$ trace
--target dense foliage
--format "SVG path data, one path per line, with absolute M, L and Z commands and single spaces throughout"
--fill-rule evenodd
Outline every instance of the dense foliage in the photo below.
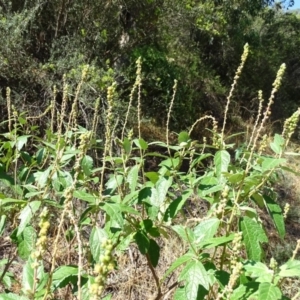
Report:
M 87 1 L 80 0 L 30 1 L 13 0 L 1 3 L 1 15 L 0 30 L 3 41 L 0 47 L 0 57 L 2 96 L 5 96 L 5 89 L 8 85 L 15 94 L 16 101 L 33 114 L 39 114 L 48 104 L 46 100 L 49 96 L 54 85 L 61 87 L 63 75 L 69 84 L 79 79 L 84 64 L 89 64 L 94 69 L 93 75 L 87 78 L 87 83 L 80 98 L 82 123 L 86 124 L 90 118 L 91 103 L 100 96 L 105 103 L 104 87 L 116 79 L 118 84 L 119 102 L 119 116 L 123 115 L 122 107 L 127 100 L 135 77 L 135 61 L 140 55 L 144 61 L 143 76 L 145 80 L 142 89 L 144 118 L 163 124 L 169 103 L 174 78 L 179 81 L 176 101 L 171 122 L 172 128 L 184 128 L 204 112 L 212 113 L 221 119 L 225 101 L 224 95 L 229 90 L 243 45 L 248 42 L 251 47 L 252 55 L 246 67 L 240 87 L 236 90 L 235 105 L 231 112 L 233 124 L 239 123 L 236 118 L 249 118 L 257 109 L 256 101 L 258 88 L 265 94 L 269 94 L 272 79 L 281 63 L 287 63 L 287 74 L 283 86 L 276 99 L 277 107 L 273 114 L 274 120 L 288 116 L 299 105 L 299 16 L 295 13 L 284 12 L 274 1 L 245 1 L 241 0 L 219 1 L 165 1 L 159 0 L 137 1 L 133 0 Z M 287 6 L 292 6 L 294 1 L 282 1 Z

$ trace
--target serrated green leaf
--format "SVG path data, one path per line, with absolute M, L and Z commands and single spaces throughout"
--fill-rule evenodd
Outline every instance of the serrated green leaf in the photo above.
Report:
M 155 240 L 151 239 L 150 240 L 149 250 L 148 252 L 151 263 L 154 266 L 152 267 L 156 267 L 158 264 L 159 259 L 160 255 L 160 248 L 158 244 L 157 244 Z
M 22 289 L 25 291 L 31 290 L 33 289 L 34 281 L 34 270 L 32 267 L 33 260 L 30 256 L 29 258 L 25 264 L 24 268 L 23 266 L 22 281 Z
M 192 253 L 189 252 L 187 253 L 175 260 L 166 272 L 163 277 L 162 281 L 167 277 L 176 269 L 183 264 L 195 258 L 195 255 Z
M 224 189 L 224 186 L 220 184 L 213 186 L 208 186 L 200 185 L 199 188 L 201 191 L 201 195 L 204 197 L 210 194 L 220 191 Z
M 289 260 L 289 261 L 280 267 L 279 277 L 300 277 L 300 261 L 298 260 Z
M 219 179 L 223 176 L 222 173 L 228 171 L 228 167 L 230 163 L 230 154 L 225 150 L 221 150 L 216 153 L 214 158 L 215 170 L 217 178 Z
M 283 213 L 280 206 L 276 203 L 274 202 L 272 198 L 266 195 L 263 196 L 265 201 L 266 207 L 271 217 L 278 232 L 280 237 L 283 239 L 285 235 L 285 225 Z
M 140 169 L 139 165 L 136 165 L 132 167 L 128 173 L 128 175 L 126 179 L 127 184 L 128 183 L 131 193 L 135 191 L 138 182 L 139 174 L 139 169 Z
M 179 279 L 180 281 L 184 280 L 185 282 L 185 291 L 187 299 L 197 299 L 199 285 L 203 286 L 206 290 L 209 290 L 209 286 L 213 284 L 211 276 L 209 275 L 203 265 L 200 261 L 190 261 L 185 267 L 180 274 Z
M 123 148 L 126 154 L 129 155 L 131 151 L 131 142 L 128 138 L 124 138 L 123 144 Z
M 16 146 L 17 150 L 20 151 L 27 142 L 29 137 L 31 136 L 29 135 L 23 135 L 25 136 L 21 136 L 17 137 Z
M 96 202 L 97 198 L 93 195 L 91 195 L 91 194 L 81 190 L 82 191 L 78 190 L 75 190 L 77 191 L 74 191 L 73 195 L 74 197 L 87 202 L 92 205 L 96 204 Z
M 260 283 L 258 291 L 259 299 L 270 300 L 277 300 L 281 299 L 282 295 L 282 294 L 279 288 L 271 283 L 264 282 L 266 283 Z
M 20 257 L 24 260 L 27 260 L 35 248 L 36 238 L 37 236 L 35 231 L 33 227 L 31 226 L 27 226 L 23 231 L 21 236 L 19 236 L 21 240 L 18 244 L 18 253 Z
M 262 172 L 270 171 L 271 170 L 277 167 L 286 162 L 286 159 L 280 158 L 273 158 L 265 157 L 264 159 L 263 157 L 262 168 Z
M 164 221 L 166 222 L 171 219 L 173 219 L 182 208 L 184 205 L 187 199 L 189 198 L 193 191 L 191 191 L 193 190 L 183 191 L 182 195 L 173 201 L 171 203 L 167 209 L 166 210 L 164 216 Z
M 159 177 L 159 173 L 155 172 L 146 172 L 145 175 L 153 184 L 156 184 L 157 180 L 158 182 Z
M 262 257 L 263 251 L 261 247 L 260 243 L 267 242 L 268 242 L 268 239 L 264 231 L 260 225 L 254 220 L 250 218 L 245 216 L 242 220 L 241 223 L 241 227 L 243 234 L 243 240 L 245 244 L 247 253 L 249 259 L 257 261 L 260 261 Z
M 161 177 L 157 182 L 155 186 L 156 187 L 151 188 L 151 193 L 148 203 L 153 206 L 157 207 L 161 207 L 161 206 L 164 202 L 169 189 L 172 184 L 172 177 L 169 177 L 167 180 L 165 177 Z
M 264 201 L 263 196 L 259 193 L 254 193 L 252 196 L 252 198 L 260 208 L 263 208 L 264 206 Z
M 142 231 L 139 231 L 135 234 L 134 238 L 136 242 L 141 253 L 145 255 L 148 251 L 150 246 L 150 241 L 146 234 Z
M 244 177 L 244 174 L 242 173 L 237 173 L 233 174 L 229 173 L 228 173 L 224 174 L 224 175 L 230 183 L 235 184 L 239 183 Z
M 101 249 L 101 245 L 102 241 L 108 239 L 108 235 L 104 229 L 98 227 L 94 227 L 92 230 L 90 237 L 89 242 L 91 253 L 95 262 L 98 262 L 100 258 L 100 255 L 103 251 L 103 249 Z
M 158 192 L 157 198 L 159 206 L 161 206 L 163 202 L 164 202 L 169 189 L 172 184 L 173 180 L 172 176 L 167 179 L 163 177 L 161 177 L 158 181 L 155 186 L 156 186 L 157 194 Z
M 221 221 L 217 218 L 211 218 L 200 222 L 194 229 L 193 231 L 195 238 L 194 243 L 199 244 L 199 243 L 211 238 L 215 235 L 218 229 L 220 222 Z
M 204 249 L 216 247 L 230 242 L 234 239 L 234 234 L 230 234 L 232 235 L 226 236 L 216 237 L 208 239 L 206 239 L 202 242 L 199 244 L 199 248 L 203 248 Z
M 52 285 L 54 289 L 60 288 L 64 287 L 71 282 L 77 282 L 78 274 L 78 267 L 76 266 L 61 266 L 54 271 L 52 279 Z
M 40 165 L 43 163 L 48 151 L 47 152 L 47 148 L 41 148 L 36 152 L 36 156 L 37 164 Z
M 195 238 L 193 231 L 188 227 L 185 227 L 181 225 L 176 225 L 172 226 L 172 228 L 182 239 L 189 243 L 193 243 L 193 242 Z
M 179 133 L 178 138 L 178 142 L 179 144 L 184 143 L 188 143 L 190 139 L 188 132 L 184 131 L 183 131 Z
M 39 208 L 41 204 L 41 201 L 33 201 L 29 203 L 28 203 L 24 209 L 22 210 L 20 215 L 19 218 L 21 220 L 20 223 L 18 227 L 17 236 L 19 236 L 20 235 L 31 220 L 35 213 Z
M 52 166 L 50 166 L 44 171 L 39 171 L 34 173 L 34 177 L 36 181 L 39 188 L 44 188 L 46 186 L 49 179 L 49 176 L 52 169 Z
M 119 227 L 122 228 L 124 223 L 124 219 L 120 210 L 120 205 L 115 203 L 107 202 L 106 202 L 102 205 L 101 203 L 101 208 L 109 215 L 111 220 L 115 223 L 115 227 Z
M 107 190 L 111 193 L 113 193 L 118 187 L 122 185 L 124 177 L 121 175 L 115 175 L 117 176 L 113 176 L 107 181 L 106 186 Z
M 185 290 L 184 287 L 178 287 L 175 292 L 174 296 L 174 300 L 186 300 Z
M 93 166 L 93 161 L 92 157 L 91 157 L 87 155 L 85 155 L 81 161 L 81 167 L 83 171 L 86 176 L 90 176 L 92 172 Z
M 141 138 L 142 139 L 134 139 L 134 142 L 139 149 L 146 150 L 148 148 L 148 144 L 145 140 Z
M 256 278 L 256 282 L 272 282 L 274 273 L 273 270 L 271 270 L 264 264 L 260 262 L 254 261 L 246 261 L 248 262 L 244 263 L 244 268 L 246 271 L 246 276 L 248 276 L 252 278 Z
M 257 292 L 259 287 L 259 283 L 255 282 L 250 282 L 242 285 L 242 284 L 237 287 L 233 292 L 230 298 L 230 300 L 247 300 L 252 299 L 254 300 L 258 298 L 250 298 L 253 294 Z

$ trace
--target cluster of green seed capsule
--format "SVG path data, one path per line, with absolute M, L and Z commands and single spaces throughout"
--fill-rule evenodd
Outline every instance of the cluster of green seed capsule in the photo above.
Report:
M 41 213 L 40 216 L 39 228 L 40 226 L 39 236 L 36 243 L 36 249 L 32 254 L 32 258 L 36 259 L 36 262 L 42 260 L 42 258 L 46 248 L 47 237 L 47 233 L 50 226 L 49 220 L 49 213 L 47 208 L 45 207 Z
M 90 293 L 92 297 L 92 299 L 98 299 L 98 298 L 102 293 L 104 289 L 106 279 L 109 272 L 113 270 L 115 266 L 114 263 L 112 255 L 113 246 L 112 241 L 108 239 L 109 240 L 104 240 L 101 244 L 101 248 L 105 251 L 103 252 L 105 253 L 100 256 L 99 263 L 96 264 L 94 268 L 94 274 L 96 275 L 95 280 L 95 282 L 91 285 L 90 289 Z

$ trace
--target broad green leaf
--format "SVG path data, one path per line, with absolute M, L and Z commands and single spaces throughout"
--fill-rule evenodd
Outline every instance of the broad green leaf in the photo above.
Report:
M 172 226 L 172 228 L 182 239 L 189 243 L 193 243 L 195 239 L 194 233 L 193 232 L 189 227 L 185 227 L 182 225 L 176 225 Z
M 215 237 L 207 239 L 206 239 L 202 242 L 199 244 L 199 248 L 201 248 L 205 249 L 215 247 L 231 242 L 234 238 L 234 234 L 232 234 L 228 236 Z
M 218 184 L 219 183 L 217 178 L 212 176 L 206 176 L 202 179 L 201 180 L 200 184 L 206 186 L 213 186 Z
M 193 191 L 191 190 L 187 190 L 182 193 L 182 195 L 173 201 L 171 203 L 165 212 L 164 217 L 164 221 L 167 222 L 170 220 L 172 220 L 182 208 L 184 205 L 187 199 L 189 198 Z
M 239 183 L 244 177 L 244 174 L 242 173 L 237 173 L 233 174 L 229 173 L 227 173 L 223 175 L 227 178 L 228 182 L 235 184 Z
M 134 139 L 133 141 L 139 149 L 146 150 L 148 148 L 148 144 L 147 143 L 144 139 L 140 138 L 142 139 Z
M 178 142 L 179 144 L 184 143 L 188 143 L 190 139 L 188 132 L 184 131 L 183 131 L 179 133 L 178 138 Z
M 242 284 L 237 287 L 233 292 L 230 298 L 230 300 L 247 300 L 251 299 L 255 300 L 258 298 L 251 298 L 252 295 L 257 292 L 259 287 L 259 283 L 255 282 L 250 282 L 242 285 Z M 263 300 L 263 297 L 262 299 L 259 300 Z
M 289 261 L 280 267 L 279 277 L 300 277 L 300 261 L 298 260 L 289 260 Z
M 78 190 L 77 190 L 73 192 L 73 195 L 74 197 L 87 202 L 92 205 L 96 203 L 96 199 L 98 199 L 93 195 L 91 195 L 91 194 L 81 190 L 82 191 Z
M 113 174 L 106 184 L 106 187 L 109 192 L 112 193 L 120 186 L 121 186 L 123 182 L 123 178 L 124 179 L 122 175 L 116 175 L 115 177 Z
M 87 155 L 85 155 L 81 161 L 81 167 L 83 171 L 86 176 L 90 176 L 92 172 L 93 166 L 93 161 L 92 157 L 91 157 Z
M 132 167 L 128 173 L 126 180 L 127 184 L 128 183 L 131 193 L 135 191 L 138 182 L 139 174 L 139 169 L 140 169 L 139 165 L 136 165 Z
M 21 136 L 17 137 L 16 147 L 19 152 L 27 142 L 29 136 L 30 138 L 30 135 L 23 135 L 25 136 Z
M 150 245 L 150 241 L 145 232 L 143 231 L 139 231 L 135 234 L 134 238 L 136 242 L 141 253 L 145 255 L 147 253 L 148 253 Z
M 164 202 L 169 189 L 172 184 L 173 179 L 174 178 L 170 177 L 167 179 L 163 177 L 161 177 L 156 184 L 156 189 L 158 194 L 158 198 L 157 198 L 159 205 L 159 206 Z
M 204 154 L 203 154 L 198 157 L 192 161 L 191 166 L 191 168 L 193 168 L 199 164 L 202 164 L 201 161 L 209 157 L 213 156 L 212 154 L 208 153 Z
M 248 276 L 252 278 L 256 278 L 256 282 L 269 282 L 271 283 L 273 279 L 274 271 L 270 269 L 264 264 L 260 262 L 252 261 L 248 261 L 244 264 L 244 268 L 246 271 L 246 276 Z
M 14 185 L 14 178 L 9 175 L 4 171 L 0 170 L 0 179 L 1 181 L 6 183 L 6 184 L 11 186 Z
M 35 173 L 34 172 L 34 177 L 36 181 L 39 188 L 44 188 L 46 186 L 49 179 L 49 176 L 52 169 L 52 166 L 50 166 L 44 171 L 39 171 Z
M 174 296 L 174 300 L 187 300 L 186 297 L 185 291 L 184 287 L 178 287 L 175 292 Z
M 268 300 L 278 300 L 282 298 L 282 294 L 279 288 L 271 283 L 267 282 L 263 283 L 262 282 L 259 286 L 258 295 L 259 295 L 259 299 Z
M 31 220 L 34 215 L 39 208 L 41 204 L 41 201 L 33 201 L 29 203 L 28 203 L 24 209 L 22 210 L 20 215 L 19 218 L 21 220 L 19 225 L 18 228 L 17 236 L 19 236 L 23 231 L 27 225 Z
M 279 134 L 275 134 L 274 139 L 275 140 L 271 143 L 270 144 L 271 149 L 277 154 L 281 154 L 283 150 L 283 145 L 284 147 L 285 142 L 284 138 L 280 135 Z
M 45 157 L 46 158 L 48 150 L 47 152 L 47 148 L 40 148 L 36 153 L 36 158 L 38 165 L 41 165 L 44 161 Z
M 283 213 L 280 206 L 276 203 L 274 202 L 272 198 L 266 195 L 263 196 L 265 201 L 266 207 L 271 217 L 278 232 L 280 237 L 283 239 L 285 235 L 285 225 Z
M 31 265 L 33 262 L 32 260 L 28 260 L 25 264 L 24 269 L 23 267 L 22 282 L 22 287 L 24 291 L 31 291 L 33 287 L 34 279 L 34 271 Z
M 204 185 L 199 186 L 199 189 L 201 189 L 201 194 L 204 198 L 207 195 L 220 191 L 224 189 L 224 186 L 220 184 L 213 186 L 202 186 Z
M 138 198 L 138 203 L 147 202 L 146 200 L 150 198 L 152 194 L 152 188 L 150 187 L 145 187 L 139 191 Z
M 169 177 L 167 180 L 165 177 L 161 177 L 157 182 L 154 189 L 153 187 L 151 190 L 151 195 L 149 200 L 149 204 L 150 204 L 157 207 L 161 207 L 161 206 L 164 202 L 169 189 L 172 184 L 172 177 Z
M 128 138 L 124 138 L 123 144 L 123 148 L 126 154 L 129 155 L 131 151 L 131 142 Z
M 90 237 L 89 242 L 91 253 L 95 262 L 99 262 L 100 256 L 103 250 L 101 249 L 101 245 L 102 241 L 107 239 L 108 237 L 108 236 L 105 230 L 101 228 L 97 227 L 94 227 L 92 230 Z
M 160 255 L 160 248 L 158 244 L 157 244 L 155 240 L 151 239 L 150 240 L 149 250 L 148 252 L 151 263 L 154 266 L 152 267 L 156 267 L 158 264 L 159 259 Z
M 111 221 L 115 222 L 116 227 L 118 227 L 122 228 L 122 227 L 124 223 L 124 219 L 120 210 L 120 205 L 116 203 L 106 202 L 102 205 L 101 203 L 101 207 L 110 217 Z
M 263 251 L 261 247 L 260 243 L 267 242 L 268 242 L 268 239 L 265 233 L 260 224 L 259 224 L 254 220 L 250 218 L 245 216 L 242 220 L 241 223 L 241 227 L 243 234 L 243 240 L 245 244 L 247 253 L 249 259 L 257 261 L 260 261 L 262 257 Z
M 8 272 L 6 272 L 2 279 L 2 282 L 5 287 L 9 289 L 11 289 L 12 283 L 13 274 L 8 274 Z M 1 272 L 3 271 L 2 269 Z M 0 298 L 1 300 L 1 295 Z
M 286 160 L 282 158 L 273 158 L 265 157 L 263 158 L 262 167 L 262 172 L 265 172 L 273 169 L 277 167 L 286 162 Z
M 185 280 L 185 291 L 187 299 L 196 299 L 197 297 L 199 285 L 203 286 L 206 290 L 209 290 L 210 285 L 213 284 L 211 276 L 209 275 L 203 265 L 200 261 L 190 261 L 185 267 L 180 274 L 179 279 L 179 281 Z
M 145 175 L 153 184 L 156 184 L 157 180 L 158 182 L 159 177 L 159 173 L 155 172 L 146 172 Z
M 263 196 L 259 193 L 254 193 L 252 196 L 253 199 L 260 208 L 262 208 L 266 205 L 264 205 L 264 200 Z
M 37 236 L 35 231 L 33 227 L 32 226 L 28 226 L 23 230 L 22 235 L 19 236 L 21 240 L 18 244 L 18 253 L 20 257 L 24 260 L 28 259 L 31 254 L 35 248 L 36 238 Z
M 168 171 L 172 169 L 175 169 L 180 166 L 179 165 L 181 161 L 179 157 L 175 157 L 177 158 L 169 158 L 163 161 L 158 165 L 161 167 L 162 167 L 159 171 L 160 174 L 163 175 Z
M 211 218 L 200 222 L 194 229 L 193 231 L 195 238 L 194 243 L 199 244 L 199 243 L 211 238 L 215 235 L 218 229 L 220 222 L 221 221 L 217 218 Z
M 219 150 L 215 155 L 214 160 L 216 176 L 217 176 L 219 180 L 223 175 L 222 174 L 223 172 L 227 172 L 230 161 L 230 154 L 225 150 Z
M 166 272 L 163 277 L 162 281 L 166 278 L 176 269 L 183 264 L 189 261 L 190 261 L 195 258 L 195 255 L 193 253 L 189 252 L 187 253 L 175 260 Z
M 64 287 L 71 282 L 77 282 L 78 274 L 78 267 L 76 266 L 62 266 L 60 267 L 59 267 L 54 271 L 52 279 L 52 285 L 54 289 L 60 288 Z

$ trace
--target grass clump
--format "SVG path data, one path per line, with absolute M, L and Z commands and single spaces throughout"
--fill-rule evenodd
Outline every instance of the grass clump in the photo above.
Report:
M 279 240 L 284 240 L 286 233 L 285 222 L 288 218 L 288 206 L 279 204 L 274 187 L 281 170 L 288 170 L 284 156 L 299 117 L 298 111 L 285 122 L 283 133 L 274 135 L 269 143 L 262 133 L 271 112 L 274 96 L 280 85 L 284 71 L 284 65 L 279 69 L 268 104 L 263 109 L 261 92 L 258 114 L 250 140 L 232 156 L 235 145 L 227 144 L 226 129 L 227 111 L 247 56 L 249 46 L 245 46 L 244 53 L 227 100 L 223 125 L 219 133 L 217 120 L 212 116 L 201 116 L 188 131 L 179 132 L 177 143 L 171 143 L 169 123 L 178 83 L 174 83 L 172 99 L 167 117 L 165 141 L 148 142 L 144 140 L 141 124 L 141 59 L 137 61 L 137 80 L 132 90 L 128 109 L 120 138 L 115 136 L 114 101 L 116 94 L 115 83 L 107 88 L 105 140 L 95 139 L 99 98 L 95 103 L 95 114 L 90 130 L 80 127 L 76 122 L 78 97 L 89 68 L 84 68 L 81 80 L 77 87 L 70 113 L 67 113 L 68 84 L 64 84 L 62 108 L 57 114 L 54 99 L 44 116 L 50 114 L 50 125 L 42 138 L 37 126 L 30 124 L 32 119 L 14 109 L 8 93 L 9 132 L 2 135 L 0 165 L 1 196 L 0 201 L 0 234 L 7 248 L 0 261 L 2 290 L 1 297 L 29 299 L 182 299 L 265 299 L 272 297 L 278 299 L 297 299 L 299 292 L 292 294 L 285 287 L 286 281 L 300 277 L 299 239 L 288 260 L 278 261 L 264 250 L 271 239 L 269 227 L 263 219 L 268 218 Z M 202 142 L 190 138 L 199 122 L 212 120 L 212 128 Z M 138 133 L 136 139 L 127 127 L 127 119 L 136 94 Z M 155 157 L 159 161 L 150 169 L 146 164 Z

